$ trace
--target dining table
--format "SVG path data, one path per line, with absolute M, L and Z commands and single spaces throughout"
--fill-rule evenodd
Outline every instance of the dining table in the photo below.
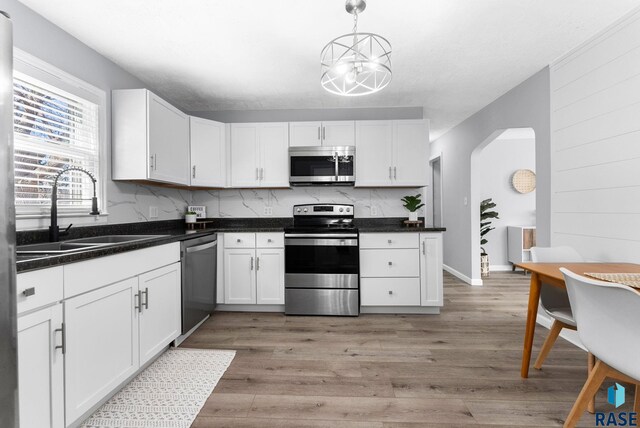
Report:
M 521 368 L 521 378 L 528 378 L 529 370 L 539 302 L 542 283 L 562 288 L 566 288 L 563 276 L 560 270 L 563 267 L 577 274 L 582 275 L 589 273 L 599 273 L 610 274 L 617 273 L 640 274 L 640 264 L 626 263 L 543 263 L 521 262 L 514 265 L 531 274 L 530 289 L 529 293 L 527 314 Z

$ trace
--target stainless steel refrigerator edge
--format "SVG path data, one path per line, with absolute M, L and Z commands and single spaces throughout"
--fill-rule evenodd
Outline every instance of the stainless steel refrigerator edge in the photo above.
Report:
M 16 294 L 15 249 L 15 216 L 14 193 L 13 144 L 13 51 L 12 24 L 7 13 L 0 11 L 0 171 L 4 171 L 6 178 L 1 181 L 0 202 L 0 274 L 0 426 L 5 427 L 18 426 L 17 344 Z

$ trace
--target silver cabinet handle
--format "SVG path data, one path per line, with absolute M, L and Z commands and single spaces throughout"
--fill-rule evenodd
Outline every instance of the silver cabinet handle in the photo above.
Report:
M 392 240 L 390 239 L 388 239 L 388 244 L 392 244 Z
M 321 133 L 320 126 L 318 126 L 318 140 L 322 139 L 321 138 Z
M 31 288 L 24 289 L 22 293 L 25 297 L 29 297 L 30 296 L 35 295 L 35 287 L 31 287 Z
M 426 241 L 423 241 L 422 244 L 422 251 L 423 255 L 426 255 Z
M 250 262 L 250 270 L 253 270 L 254 266 L 254 257 L 251 257 Z
M 395 179 L 397 179 L 397 167 L 394 166 L 393 168 L 394 174 L 393 172 L 394 178 Z
M 142 307 L 140 303 L 141 298 L 140 297 L 140 293 L 136 293 L 134 296 L 134 308 L 138 310 L 139 313 L 143 312 L 142 311 Z
M 392 168 L 390 165 L 389 170 L 389 179 L 392 179 Z
M 153 171 L 154 169 L 154 155 L 151 155 L 150 158 L 150 170 Z
M 322 140 L 324 141 L 326 139 L 326 135 L 325 126 L 322 126 Z
M 392 266 L 392 262 L 390 260 L 388 263 L 389 266 Z
M 264 168 L 260 168 L 260 180 L 263 180 L 264 178 Z
M 335 152 L 335 179 L 336 183 L 338 181 L 339 171 L 339 153 L 337 152 Z
M 259 168 L 256 168 L 256 180 L 259 180 L 260 176 L 259 178 Z
M 241 240 L 239 237 L 237 240 L 237 243 L 240 243 L 241 241 Z
M 192 168 L 192 178 L 196 178 L 196 167 L 195 164 Z
M 61 334 L 61 345 L 57 345 L 53 348 L 55 349 L 61 349 L 63 354 L 67 353 L 66 352 L 66 334 L 65 325 L 66 324 L 62 323 L 60 328 L 59 329 L 55 329 L 54 332 L 60 332 Z
M 259 257 L 257 257 L 256 260 L 256 270 L 257 272 L 260 268 Z
M 391 291 L 390 289 L 388 292 L 389 295 L 392 295 L 393 293 L 392 289 Z
M 268 243 L 272 243 L 274 241 L 272 239 L 268 239 L 267 241 Z
M 141 302 L 141 306 L 144 305 L 144 309 L 148 309 L 149 297 L 148 287 L 147 286 L 143 292 L 141 292 L 141 300 L 143 294 L 145 298 L 144 300 L 144 303 Z

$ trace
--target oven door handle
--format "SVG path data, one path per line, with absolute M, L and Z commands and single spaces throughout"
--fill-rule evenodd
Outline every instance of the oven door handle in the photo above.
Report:
M 285 233 L 285 238 L 325 238 L 338 239 L 353 238 L 357 238 L 359 234 L 353 233 L 338 234 L 332 233 Z
M 358 247 L 358 239 L 317 239 L 307 239 L 303 238 L 301 239 L 285 239 L 285 246 L 318 246 L 347 247 Z

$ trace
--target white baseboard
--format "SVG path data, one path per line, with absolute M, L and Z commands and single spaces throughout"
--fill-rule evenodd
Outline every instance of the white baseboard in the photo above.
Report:
M 403 307 L 369 306 L 361 306 L 360 311 L 361 314 L 440 314 L 440 307 L 417 307 L 413 306 Z
M 472 279 L 458 271 L 449 266 L 445 264 L 443 264 L 443 269 L 454 276 L 468 284 L 474 286 L 482 286 L 483 284 L 482 279 Z
M 560 336 L 569 342 L 578 347 L 586 351 L 586 349 L 580 340 L 577 331 L 574 330 L 562 329 Z M 536 320 L 537 324 L 541 325 L 550 330 L 553 321 L 554 320 L 545 314 L 538 313 Z
M 252 304 L 218 304 L 215 309 L 216 311 L 231 312 L 280 312 L 284 313 L 285 309 L 285 305 L 274 305 Z
M 508 264 L 510 265 L 490 265 L 490 271 L 512 271 L 512 265 Z

